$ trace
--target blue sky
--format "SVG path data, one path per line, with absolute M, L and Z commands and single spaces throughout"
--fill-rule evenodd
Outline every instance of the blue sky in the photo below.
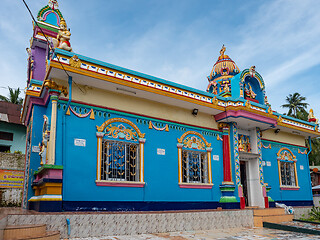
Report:
M 312 0 L 290 0 L 270 1 L 254 0 L 250 1 L 230 0 L 126 0 L 94 0 L 90 1 L 82 0 L 58 0 L 60 9 L 72 33 L 71 42 L 74 52 L 114 64 L 203 90 L 207 87 L 207 77 L 219 55 L 222 44 L 226 45 L 227 53 L 237 64 L 241 71 L 254 65 L 265 81 L 268 99 L 274 109 L 281 113 L 287 112 L 279 106 L 284 104 L 286 96 L 291 93 L 298 92 L 307 98 L 307 101 L 314 110 L 317 117 L 320 118 L 320 13 L 320 1 Z M 0 94 L 7 95 L 6 86 L 26 88 L 27 55 L 25 48 L 29 46 L 29 40 L 32 34 L 32 21 L 22 1 L 2 0 L 0 12 Z M 41 8 L 47 4 L 48 0 L 26 0 L 35 17 Z

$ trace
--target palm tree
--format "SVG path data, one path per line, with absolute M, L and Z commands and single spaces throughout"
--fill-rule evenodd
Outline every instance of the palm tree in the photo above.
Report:
M 0 95 L 0 101 L 3 101 L 12 103 L 22 105 L 23 99 L 18 95 L 22 92 L 21 91 L 19 88 L 15 89 L 8 87 L 9 91 L 9 93 L 8 97 L 6 97 L 2 95 Z
M 302 102 L 306 100 L 306 98 L 302 96 L 298 93 L 297 92 L 293 94 L 288 94 L 290 95 L 286 97 L 286 100 L 287 104 L 283 104 L 281 107 L 289 109 L 287 115 L 292 117 L 299 118 L 304 118 L 305 114 L 307 113 L 306 109 L 309 104 L 304 102 Z

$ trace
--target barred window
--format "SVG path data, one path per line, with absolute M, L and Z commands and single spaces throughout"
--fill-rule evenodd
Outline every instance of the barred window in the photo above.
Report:
M 292 162 L 286 162 L 280 161 L 281 175 L 281 185 L 286 186 L 296 186 L 295 175 L 294 163 Z
M 299 188 L 298 183 L 298 178 L 297 174 L 296 165 L 297 160 L 290 149 L 285 147 L 283 147 L 278 151 L 277 155 L 278 165 L 279 177 L 280 187 L 284 189 L 289 189 L 293 188 L 295 189 Z
M 185 183 L 208 183 L 208 171 L 207 154 L 206 152 L 194 151 L 186 150 L 182 150 L 182 181 Z
M 135 182 L 139 181 L 139 144 L 128 142 L 116 141 L 103 139 L 102 142 L 101 180 L 116 181 L 130 181 Z

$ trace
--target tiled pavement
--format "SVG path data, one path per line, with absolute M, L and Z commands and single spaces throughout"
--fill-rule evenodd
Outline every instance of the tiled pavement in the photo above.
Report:
M 304 234 L 264 228 L 234 228 L 230 229 L 222 229 L 216 230 L 196 231 L 176 232 L 168 233 L 146 234 L 127 236 L 129 235 L 115 236 L 107 236 L 99 238 L 73 238 L 69 240 L 136 240 L 176 240 L 207 240 L 211 239 L 228 240 L 236 240 L 241 239 L 246 240 L 265 239 L 296 240 L 300 240 L 304 239 L 309 240 L 320 239 L 320 236 Z

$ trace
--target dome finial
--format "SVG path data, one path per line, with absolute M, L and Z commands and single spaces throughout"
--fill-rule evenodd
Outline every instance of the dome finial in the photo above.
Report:
M 226 48 L 224 44 L 223 45 L 220 51 L 220 56 L 224 56 L 224 52 L 226 51 Z

